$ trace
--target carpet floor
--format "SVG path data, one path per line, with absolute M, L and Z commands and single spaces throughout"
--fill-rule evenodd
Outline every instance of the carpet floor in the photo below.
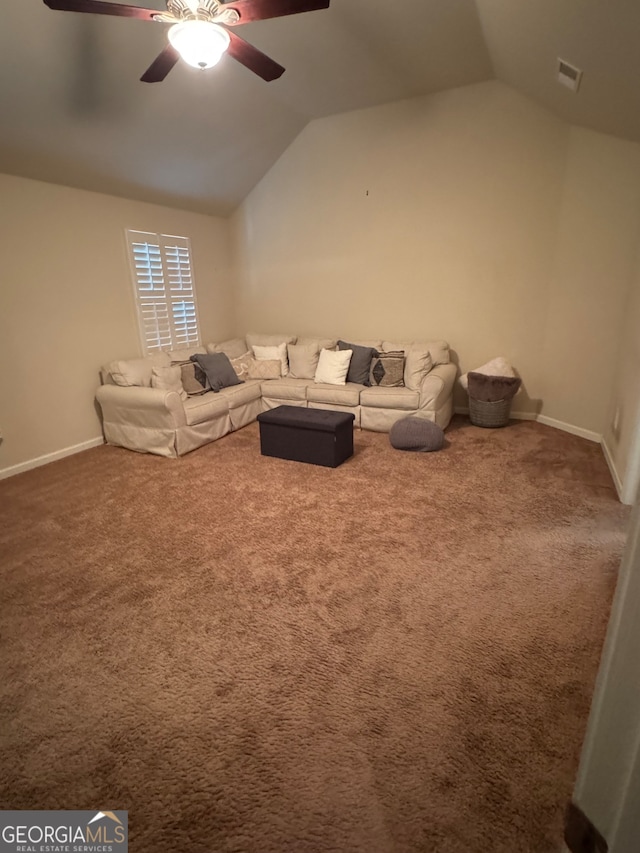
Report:
M 533 422 L 515 422 L 503 430 L 483 430 L 456 418 L 447 432 L 447 446 L 438 453 L 414 454 L 391 450 L 387 435 L 356 431 L 354 457 L 335 470 L 261 457 L 256 423 L 175 462 L 103 446 L 0 482 L 2 575 L 0 656 L 0 809 L 128 809 L 131 853 L 556 853 L 561 843 L 563 810 L 570 797 L 624 540 L 627 509 L 619 503 L 599 445 Z

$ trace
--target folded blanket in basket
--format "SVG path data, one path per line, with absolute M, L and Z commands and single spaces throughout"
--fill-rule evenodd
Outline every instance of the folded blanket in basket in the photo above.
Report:
M 468 391 L 470 397 L 483 402 L 496 402 L 502 400 L 510 400 L 517 392 L 521 384 L 521 379 L 517 377 L 487 375 L 471 371 L 468 374 Z

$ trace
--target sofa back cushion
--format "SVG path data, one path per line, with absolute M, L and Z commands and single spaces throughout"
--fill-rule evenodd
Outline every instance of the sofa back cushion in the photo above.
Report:
M 158 353 L 153 355 L 142 358 L 127 360 L 117 360 L 110 363 L 106 369 L 116 385 L 124 386 L 151 387 L 151 380 L 154 367 L 165 367 L 171 364 L 169 356 L 165 353 Z
M 335 350 L 337 345 L 337 339 L 306 337 L 298 337 L 296 343 L 297 345 L 304 346 L 316 346 L 318 353 L 323 349 Z
M 392 342 L 386 340 L 382 342 L 382 348 L 385 352 L 403 350 L 407 352 L 412 348 L 425 348 L 429 350 L 431 357 L 433 366 L 441 364 L 448 364 L 450 361 L 449 346 L 446 341 L 440 340 L 425 342 L 414 341 Z
M 295 345 L 291 344 L 287 347 L 289 366 L 289 377 L 299 379 L 313 379 L 315 375 L 318 363 L 320 350 L 316 344 L 314 343 L 307 345 Z
M 198 346 L 194 347 L 191 347 L 167 351 L 167 355 L 168 355 L 172 364 L 181 364 L 189 361 L 194 354 L 206 353 L 206 349 L 202 346 Z
M 183 387 L 181 377 L 181 366 L 177 364 L 175 365 L 160 367 L 154 367 L 152 372 L 151 387 L 167 391 L 174 391 L 179 394 L 180 398 L 183 400 L 187 399 L 187 394 Z
M 405 358 L 404 381 L 405 386 L 414 391 L 419 391 L 423 381 L 427 374 L 431 371 L 433 364 L 431 353 L 429 348 L 416 345 L 412 345 L 412 347 L 405 351 Z
M 206 349 L 207 353 L 221 352 L 226 354 L 231 359 L 241 358 L 246 353 L 249 348 L 244 338 L 233 338 L 217 343 L 208 343 Z

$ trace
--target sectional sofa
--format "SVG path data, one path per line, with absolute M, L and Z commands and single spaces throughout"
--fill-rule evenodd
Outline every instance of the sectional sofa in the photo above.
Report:
M 107 444 L 168 457 L 180 456 L 253 422 L 260 412 L 283 405 L 339 410 L 354 413 L 356 427 L 386 433 L 399 418 L 412 415 L 435 421 L 444 429 L 448 425 L 453 410 L 452 395 L 457 368 L 450 361 L 448 344 L 444 341 L 422 342 L 373 340 L 353 341 L 354 345 L 374 348 L 382 353 L 405 351 L 404 387 L 372 387 L 348 381 L 341 385 L 315 382 L 313 375 L 292 375 L 270 379 L 247 379 L 240 384 L 192 396 L 152 386 L 153 369 L 184 363 L 195 353 L 224 352 L 233 362 L 256 346 L 273 346 L 286 341 L 287 345 L 330 350 L 336 348 L 337 340 L 289 336 L 248 334 L 245 338 L 237 338 L 194 349 L 161 353 L 142 359 L 113 362 L 102 369 L 96 398 L 102 412 L 104 433 Z

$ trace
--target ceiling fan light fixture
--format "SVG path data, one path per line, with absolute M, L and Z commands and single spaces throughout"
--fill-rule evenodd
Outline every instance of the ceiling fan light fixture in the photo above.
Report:
M 208 21 L 198 20 L 187 20 L 174 25 L 169 30 L 168 37 L 171 44 L 180 54 L 183 60 L 193 67 L 201 69 L 207 69 L 216 65 L 230 44 L 230 37 L 226 30 Z

